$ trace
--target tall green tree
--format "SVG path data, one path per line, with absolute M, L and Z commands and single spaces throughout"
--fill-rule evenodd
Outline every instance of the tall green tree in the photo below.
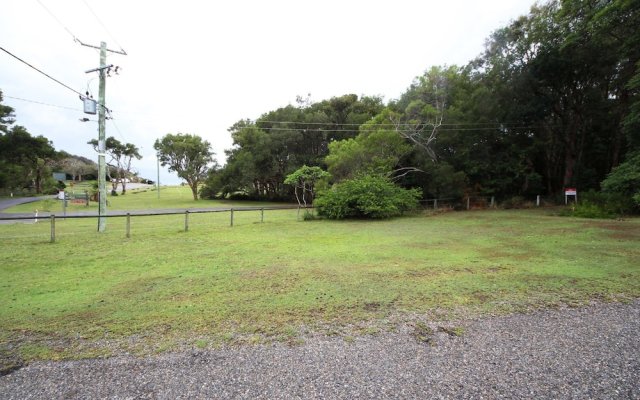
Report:
M 109 156 L 107 172 L 109 178 L 112 183 L 112 195 L 116 195 L 117 186 L 119 182 L 122 188 L 121 195 L 126 194 L 126 185 L 127 181 L 131 176 L 132 161 L 134 158 L 138 160 L 142 158 L 137 147 L 131 143 L 123 143 L 111 136 L 105 140 L 105 152 Z M 95 151 L 98 151 L 98 139 L 91 139 L 88 143 L 93 147 Z M 112 176 L 111 171 L 116 175 Z
M 391 111 L 387 109 L 360 126 L 360 133 L 354 138 L 336 141 L 329 143 L 329 153 L 324 160 L 335 182 L 356 177 L 360 175 L 371 174 L 387 177 L 391 177 L 398 168 L 400 160 L 411 151 L 411 147 L 407 140 L 400 136 L 390 124 Z
M 299 205 L 306 208 L 308 204 L 312 205 L 316 194 L 315 191 L 315 186 L 320 180 L 329 178 L 330 174 L 319 167 L 310 167 L 305 165 L 288 175 L 284 182 L 285 184 L 294 186 L 294 193 Z
M 625 149 L 622 122 L 628 117 L 630 100 L 633 96 L 628 84 L 635 71 L 638 60 L 638 46 L 630 45 L 637 43 L 638 1 L 615 1 L 565 0 L 553 1 L 533 7 L 530 13 L 494 33 L 487 46 L 487 50 L 475 65 L 476 72 L 492 97 L 496 107 L 492 113 L 507 127 L 506 137 L 523 142 L 531 149 L 525 154 L 536 172 L 544 178 L 544 183 L 549 193 L 559 193 L 563 187 L 576 185 L 583 189 L 596 188 L 609 171 L 623 159 Z
M 162 166 L 168 166 L 170 171 L 176 172 L 180 178 L 184 179 L 191 188 L 194 200 L 198 200 L 198 185 L 206 178 L 208 170 L 218 168 L 209 142 L 196 135 L 179 133 L 177 134 L 168 134 L 161 138 L 156 140 L 154 144 L 154 148 L 158 153 Z
M 0 135 L 7 133 L 9 125 L 13 124 L 15 121 L 14 109 L 12 107 L 2 104 L 3 98 L 2 90 L 0 88 Z
M 13 189 L 27 187 L 33 188 L 36 193 L 43 193 L 46 183 L 51 181 L 49 165 L 56 157 L 56 152 L 51 142 L 43 136 L 34 137 L 24 127 L 16 125 L 0 137 L 0 163 L 1 167 L 0 178 L 4 187 Z

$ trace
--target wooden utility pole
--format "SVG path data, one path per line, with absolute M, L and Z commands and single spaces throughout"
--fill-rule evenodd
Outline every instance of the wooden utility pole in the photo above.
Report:
M 105 42 L 101 42 L 100 47 L 89 45 L 77 40 L 83 46 L 100 49 L 100 63 L 98 68 L 93 69 L 86 71 L 86 73 L 99 72 L 99 88 L 98 111 L 99 136 L 98 141 L 98 164 L 99 168 L 98 173 L 99 209 L 98 228 L 98 232 L 104 232 L 106 228 L 107 202 L 106 183 L 106 162 L 105 158 L 106 154 L 105 124 L 106 120 L 106 81 L 107 71 L 114 66 L 106 64 L 106 55 L 107 51 L 124 55 L 127 53 L 123 50 L 117 51 L 108 49 Z
M 99 98 L 98 117 L 99 129 L 98 152 L 98 163 L 99 167 L 98 176 L 99 204 L 98 232 L 104 232 L 106 229 L 106 167 L 105 155 L 106 151 L 105 126 L 106 118 L 105 103 L 106 81 L 106 75 L 105 71 L 106 65 L 106 43 L 101 41 L 100 52 L 99 81 Z

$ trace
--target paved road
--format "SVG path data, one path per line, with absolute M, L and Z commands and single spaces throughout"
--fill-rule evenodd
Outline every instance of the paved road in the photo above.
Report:
M 0 211 L 4 210 L 11 207 L 22 204 L 27 203 L 33 202 L 48 198 L 55 198 L 55 194 L 51 196 L 27 197 L 20 197 L 0 198 Z
M 303 345 L 291 347 L 284 345 L 260 346 L 208 351 L 192 351 L 141 358 L 127 356 L 93 360 L 34 363 L 0 379 L 0 399 L 99 398 L 128 399 L 230 399 L 475 399 L 640 399 L 640 300 L 627 304 L 600 304 L 584 308 L 559 310 L 481 319 L 465 322 L 462 336 L 451 336 L 443 332 L 436 334 L 432 345 L 417 341 L 406 324 L 395 331 L 348 340 L 339 337 L 307 339 Z
M 13 223 L 20 222 L 24 222 L 24 220 L 7 220 L 3 218 L 28 217 L 32 219 L 35 215 L 32 213 L 27 214 L 23 213 L 18 214 L 14 213 L 7 213 L 1 212 L 8 208 L 22 204 L 33 202 L 48 198 L 55 198 L 55 194 L 50 196 L 26 197 L 20 197 L 0 198 L 0 224 Z

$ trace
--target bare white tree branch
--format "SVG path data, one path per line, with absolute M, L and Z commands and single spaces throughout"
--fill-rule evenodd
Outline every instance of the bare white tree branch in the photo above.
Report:
M 436 141 L 439 129 L 442 125 L 446 106 L 446 77 L 440 76 L 435 78 L 433 85 L 432 98 L 430 102 L 435 112 L 419 113 L 417 118 L 412 119 L 410 116 L 405 116 L 404 122 L 401 116 L 389 118 L 394 125 L 396 132 L 406 139 L 410 141 L 424 150 L 434 163 L 438 160 L 437 154 L 433 148 L 433 143 Z M 428 113 L 435 114 L 430 117 L 423 115 Z

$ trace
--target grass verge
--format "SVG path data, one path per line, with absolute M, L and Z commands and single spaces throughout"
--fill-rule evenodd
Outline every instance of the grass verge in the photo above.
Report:
M 108 195 L 108 210 L 137 210 L 160 209 L 180 209 L 243 206 L 273 206 L 275 203 L 257 202 L 238 202 L 222 200 L 194 200 L 189 186 L 161 186 L 159 196 L 155 187 L 148 186 L 136 189 L 128 189 L 125 195 L 112 196 Z M 63 212 L 63 201 L 49 199 L 15 206 L 2 211 L 9 213 L 32 213 L 36 210 L 50 212 L 60 216 Z M 71 212 L 98 212 L 98 203 L 91 201 L 88 207 L 81 201 L 77 203 L 68 200 L 66 211 Z M 77 191 L 83 194 L 85 190 L 75 188 L 73 189 L 68 188 L 67 192 Z
M 59 220 L 57 243 L 48 243 L 48 223 L 0 225 L 0 355 L 21 360 L 91 357 L 123 353 L 146 354 L 184 347 L 209 348 L 223 345 L 280 341 L 297 344 L 307 333 L 340 334 L 348 325 L 365 334 L 386 329 L 390 316 L 417 313 L 434 319 L 513 312 L 562 304 L 579 305 L 594 300 L 625 300 L 640 296 L 640 220 L 583 220 L 550 216 L 538 211 L 493 211 L 448 213 L 430 217 L 416 216 L 384 221 L 297 221 L 295 210 L 267 212 L 262 224 L 258 212 L 237 213 L 233 228 L 228 227 L 228 214 L 193 214 L 188 232 L 183 231 L 182 216 L 142 217 L 132 220 L 132 238 L 124 239 L 124 227 L 109 220 L 107 233 L 96 234 L 94 220 Z

